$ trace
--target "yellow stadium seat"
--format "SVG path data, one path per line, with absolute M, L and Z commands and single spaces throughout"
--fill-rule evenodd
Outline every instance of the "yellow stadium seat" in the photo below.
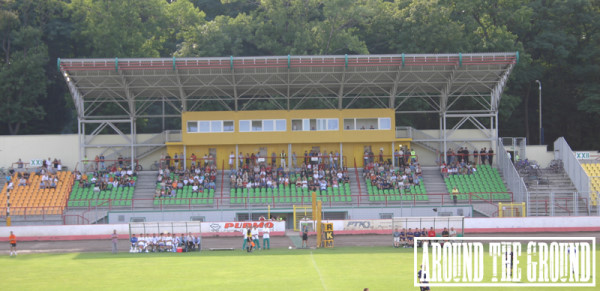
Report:
M 73 176 L 70 171 L 58 172 L 59 182 L 56 189 L 38 189 L 41 181 L 41 176 L 37 175 L 33 172 L 28 181 L 28 186 L 17 186 L 11 193 L 11 204 L 14 210 L 11 211 L 11 215 L 41 215 L 42 213 L 51 214 L 62 214 L 62 208 L 55 208 L 56 205 L 64 205 L 69 195 L 69 191 L 70 187 L 73 183 Z M 6 199 L 0 199 L 0 207 L 6 207 Z M 6 197 L 6 189 L 1 190 L 0 197 Z M 17 173 L 12 178 L 17 180 Z

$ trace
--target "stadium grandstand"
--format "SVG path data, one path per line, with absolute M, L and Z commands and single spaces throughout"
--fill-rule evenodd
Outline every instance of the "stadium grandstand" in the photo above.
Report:
M 498 109 L 503 89 L 520 56 L 517 52 L 504 53 L 238 57 L 214 58 L 100 59 L 58 59 L 57 65 L 71 93 L 78 116 L 77 152 L 64 153 L 71 169 L 56 172 L 56 186 L 39 189 L 44 173 L 39 173 L 39 167 L 16 169 L 2 191 L 3 198 L 9 189 L 10 199 L 0 201 L 0 207 L 10 213 L 14 223 L 54 219 L 64 224 L 143 221 L 161 220 L 167 212 L 172 219 L 213 221 L 254 219 L 268 214 L 291 218 L 296 208 L 312 205 L 312 192 L 323 205 L 324 218 L 333 219 L 361 218 L 374 219 L 402 216 L 431 216 L 446 215 L 492 217 L 502 215 L 499 203 L 521 207 L 513 216 L 598 215 L 599 167 L 597 162 L 580 163 L 562 138 L 554 143 L 555 152 L 529 147 L 523 138 L 498 138 Z M 424 117 L 439 121 L 437 128 L 414 128 L 403 123 L 411 119 Z M 137 133 L 149 119 L 162 120 L 162 131 L 157 133 Z M 25 172 L 31 173 L 24 187 L 16 183 Z M 294 228 L 294 222 L 289 218 L 287 228 Z M 14 156 L 30 157 L 17 151 Z

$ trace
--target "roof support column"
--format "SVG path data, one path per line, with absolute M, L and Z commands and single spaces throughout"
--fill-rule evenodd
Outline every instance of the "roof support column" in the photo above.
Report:
M 79 116 L 78 121 L 78 133 L 79 153 L 79 162 L 81 163 L 82 160 L 85 155 L 85 128 L 85 124 L 83 123 L 81 118 Z
M 340 85 L 338 92 L 338 106 L 337 106 L 339 110 L 343 109 L 343 100 L 344 90 L 344 86 L 346 71 L 346 67 L 344 67 L 342 74 Z
M 136 136 L 135 131 L 136 126 L 135 125 L 135 118 L 133 115 L 130 120 L 131 143 L 130 146 L 130 160 L 131 170 L 134 171 L 136 167 L 135 160 L 136 160 L 135 151 Z
M 239 96 L 238 96 L 236 79 L 235 74 L 235 72 L 232 65 L 231 69 L 231 73 L 232 83 L 234 95 L 233 97 L 234 101 L 234 111 L 236 111 L 237 112 L 239 108 L 238 105 Z
M 389 108 L 395 108 L 395 100 L 397 92 L 399 80 L 400 80 L 400 75 L 402 67 L 403 66 L 399 66 L 394 81 L 392 89 L 390 91 L 390 97 L 389 104 Z
M 443 121 L 442 132 L 441 130 L 443 137 L 443 151 L 442 151 L 444 154 L 443 161 L 448 162 L 446 159 L 447 157 L 446 153 L 447 147 L 447 135 L 446 131 L 447 123 L 446 113 L 445 110 L 442 114 L 442 123 Z
M 175 69 L 175 74 L 177 82 L 177 85 L 179 93 L 179 97 L 181 101 L 181 108 L 182 112 L 186 112 L 187 110 L 186 94 L 185 93 L 183 89 L 183 85 L 182 85 L 180 76 L 178 70 Z M 164 116 L 164 111 L 163 114 Z

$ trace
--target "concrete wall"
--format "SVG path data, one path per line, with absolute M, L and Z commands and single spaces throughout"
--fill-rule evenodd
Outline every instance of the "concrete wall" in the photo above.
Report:
M 546 145 L 528 145 L 526 149 L 526 153 L 527 157 L 530 161 L 536 161 L 540 166 L 540 167 L 544 168 L 548 167 L 550 163 L 554 158 L 554 151 L 548 151 Z
M 354 208 L 348 210 L 348 219 L 380 219 L 382 214 L 392 214 L 392 217 L 414 217 L 433 216 L 437 216 L 442 213 L 452 216 L 461 216 L 472 217 L 472 207 L 468 206 L 462 207 L 441 207 L 437 206 L 433 207 L 426 206 L 428 207 L 414 207 L 392 208 Z M 461 215 L 459 215 L 459 211 L 463 211 Z M 433 210 L 437 208 L 437 212 Z
M 2 136 L 0 139 L 0 167 L 9 167 L 12 163 L 17 162 L 19 158 L 28 165 L 30 160 L 35 159 L 46 159 L 49 157 L 52 159 L 57 158 L 61 160 L 63 165 L 67 166 L 71 169 L 75 166 L 78 160 L 79 146 L 77 134 L 67 134 L 63 135 L 32 135 Z
M 241 209 L 237 210 L 207 211 L 149 211 L 145 212 L 113 211 L 108 213 L 108 223 L 129 223 L 132 218 L 145 218 L 145 222 L 172 221 L 190 221 L 192 217 L 203 217 L 205 221 L 235 221 L 238 213 L 248 214 L 249 213 L 266 213 L 266 209 Z M 365 208 L 335 209 L 324 209 L 324 212 L 347 212 L 347 219 L 380 219 L 382 214 L 390 214 L 394 217 L 408 217 L 437 216 L 443 213 L 446 215 L 472 217 L 472 207 L 468 206 L 446 207 L 437 206 L 433 207 L 427 207 L 405 207 L 401 208 L 397 207 Z M 292 213 L 294 209 L 277 209 L 276 213 Z
M 488 233 L 543 232 L 567 232 L 571 231 L 588 232 L 595 232 L 600 231 L 600 225 L 597 219 L 590 219 L 590 217 L 528 217 L 524 218 L 464 218 L 465 233 Z M 4 226 L 0 227 L 0 241 L 7 241 L 10 231 L 14 231 L 20 241 L 35 240 L 63 240 L 86 239 L 109 239 L 114 229 L 122 238 L 127 238 L 129 233 L 129 224 L 105 224 L 103 225 L 74 225 L 42 226 L 14 226 L 8 227 Z
M 536 217 L 514 218 L 465 218 L 465 229 L 472 233 L 483 232 L 536 232 L 559 231 L 600 231 L 600 218 L 582 216 L 580 217 Z
M 240 210 L 238 211 L 168 211 L 158 212 L 150 211 L 146 212 L 142 211 L 136 212 L 126 212 L 116 211 L 108 213 L 108 223 L 129 223 L 132 218 L 145 218 L 147 222 L 172 221 L 190 221 L 192 217 L 204 217 L 204 221 L 235 221 L 236 213 L 243 212 L 247 214 L 248 210 Z
M 77 134 L 64 134 L 60 135 L 32 135 L 0 136 L 0 167 L 4 167 L 8 168 L 12 163 L 17 162 L 19 158 L 28 165 L 31 159 L 47 159 L 49 156 L 52 160 L 55 158 L 60 159 L 63 165 L 72 170 L 79 160 L 79 142 Z M 125 143 L 124 139 L 120 136 L 116 135 L 98 135 L 92 142 L 92 144 Z M 143 160 L 141 164 L 148 170 L 153 161 L 160 159 L 161 152 L 157 151 Z M 93 159 L 102 152 L 102 148 L 87 148 L 87 155 L 89 159 Z M 155 135 L 153 134 L 138 134 L 138 142 L 142 142 Z M 122 156 L 128 156 L 129 150 L 127 148 Z M 107 151 L 105 155 L 112 153 L 111 151 Z
M 114 230 L 116 231 L 120 238 L 128 238 L 130 231 L 133 233 L 150 233 L 154 232 L 159 233 L 163 232 L 182 233 L 192 232 L 197 233 L 201 231 L 203 236 L 213 236 L 217 235 L 232 236 L 238 236 L 240 230 L 248 225 L 244 223 L 214 222 L 209 222 L 197 224 L 167 223 L 160 226 L 156 225 L 145 225 L 144 227 L 130 228 L 129 224 L 76 225 L 36 226 L 22 226 L 0 227 L 0 241 L 6 241 L 12 230 L 20 241 L 41 240 L 71 240 L 94 239 L 109 239 Z M 285 222 L 275 221 L 264 221 L 262 222 L 254 222 L 250 224 L 255 225 L 259 228 L 266 227 L 271 229 L 273 235 L 280 236 L 285 234 Z

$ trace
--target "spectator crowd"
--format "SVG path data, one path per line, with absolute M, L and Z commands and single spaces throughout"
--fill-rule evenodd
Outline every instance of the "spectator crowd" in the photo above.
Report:
M 271 159 L 263 158 L 258 154 L 246 154 L 244 159 L 239 159 L 239 170 L 232 169 L 230 173 L 230 186 L 232 189 L 245 188 L 276 188 L 280 186 L 287 187 L 294 185 L 298 188 L 303 188 L 311 191 L 322 190 L 339 187 L 344 183 L 349 183 L 349 178 L 347 168 L 339 165 L 340 158 L 339 153 L 327 152 L 320 153 L 316 151 L 309 153 L 307 150 L 299 162 L 295 152 L 292 153 L 291 160 L 291 167 L 287 167 L 287 157 L 283 151 L 279 156 L 280 164 L 277 164 L 277 155 L 272 154 Z M 239 156 L 243 156 L 241 152 Z
M 422 182 L 422 170 L 417 158 L 416 152 L 406 147 L 400 147 L 390 158 L 385 157 L 382 149 L 376 157 L 371 150 L 365 150 L 363 157 L 363 177 L 374 187 L 380 190 L 404 189 L 407 190 L 414 186 L 419 186 Z
M 185 169 L 175 166 L 160 168 L 157 178 L 157 190 L 155 197 L 161 198 L 164 197 L 175 197 L 177 194 L 177 190 L 182 189 L 187 186 L 191 186 L 192 190 L 192 193 L 203 193 L 204 191 L 216 188 L 217 169 L 215 163 L 206 163 L 206 166 L 200 166 L 192 165 L 189 169 Z

